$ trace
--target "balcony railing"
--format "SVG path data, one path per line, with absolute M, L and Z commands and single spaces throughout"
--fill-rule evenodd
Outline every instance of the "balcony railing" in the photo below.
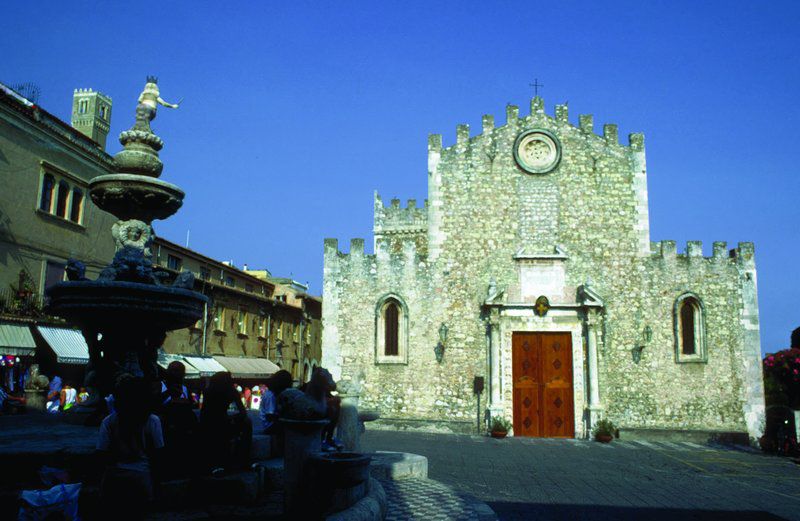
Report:
M 43 316 L 44 299 L 43 296 L 32 292 L 14 290 L 10 289 L 0 289 L 0 314 L 5 315 L 24 317 L 38 317 Z

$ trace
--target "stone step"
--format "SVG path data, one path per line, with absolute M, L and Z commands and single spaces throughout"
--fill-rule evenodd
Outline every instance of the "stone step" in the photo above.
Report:
M 281 458 L 273 458 L 254 462 L 253 466 L 256 471 L 262 473 L 262 487 L 265 492 L 277 490 L 283 490 L 284 482 L 284 464 L 282 456 Z
M 367 453 L 372 459 L 370 470 L 371 476 L 376 479 L 383 480 L 397 480 L 411 478 L 427 479 L 428 475 L 428 461 L 426 457 L 421 455 L 409 453 L 382 451 L 377 451 L 373 453 Z

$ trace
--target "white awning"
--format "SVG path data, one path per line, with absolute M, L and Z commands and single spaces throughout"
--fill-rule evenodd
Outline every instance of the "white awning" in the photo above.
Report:
M 269 360 L 264 358 L 254 358 L 215 356 L 214 359 L 224 366 L 231 373 L 234 378 L 261 378 L 268 377 L 281 369 L 278 366 Z
M 200 371 L 187 362 L 182 355 L 164 354 L 159 356 L 157 362 L 159 366 L 166 370 L 170 363 L 177 361 L 183 364 L 185 368 L 185 378 L 196 378 L 200 377 Z
M 89 360 L 89 356 L 88 347 L 82 334 L 79 330 L 53 327 L 37 326 L 39 332 L 56 355 L 57 363 L 72 364 L 87 364 Z
M 215 358 L 210 357 L 188 356 L 184 356 L 183 359 L 196 369 L 202 377 L 211 376 L 218 372 L 224 372 L 228 370 L 214 359 Z
M 0 323 L 0 355 L 7 355 L 22 356 L 33 355 L 36 346 L 32 334 L 28 325 L 22 324 Z

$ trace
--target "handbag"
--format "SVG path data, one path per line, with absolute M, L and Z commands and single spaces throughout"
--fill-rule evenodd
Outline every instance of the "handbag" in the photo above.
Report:
M 78 509 L 81 483 L 73 484 L 60 484 L 46 490 L 23 490 L 20 496 L 21 504 L 18 516 L 18 521 L 41 521 L 49 518 L 55 514 L 61 514 L 66 521 L 80 521 Z

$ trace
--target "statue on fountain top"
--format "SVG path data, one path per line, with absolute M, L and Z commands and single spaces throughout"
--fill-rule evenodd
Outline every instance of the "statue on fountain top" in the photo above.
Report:
M 178 109 L 180 102 L 173 104 L 167 102 L 160 97 L 160 92 L 157 83 L 157 77 L 148 75 L 146 84 L 138 99 L 138 103 L 136 111 L 136 122 L 133 128 L 136 130 L 141 130 L 147 132 L 151 132 L 150 123 L 156 116 L 157 108 L 159 104 L 168 108 Z

